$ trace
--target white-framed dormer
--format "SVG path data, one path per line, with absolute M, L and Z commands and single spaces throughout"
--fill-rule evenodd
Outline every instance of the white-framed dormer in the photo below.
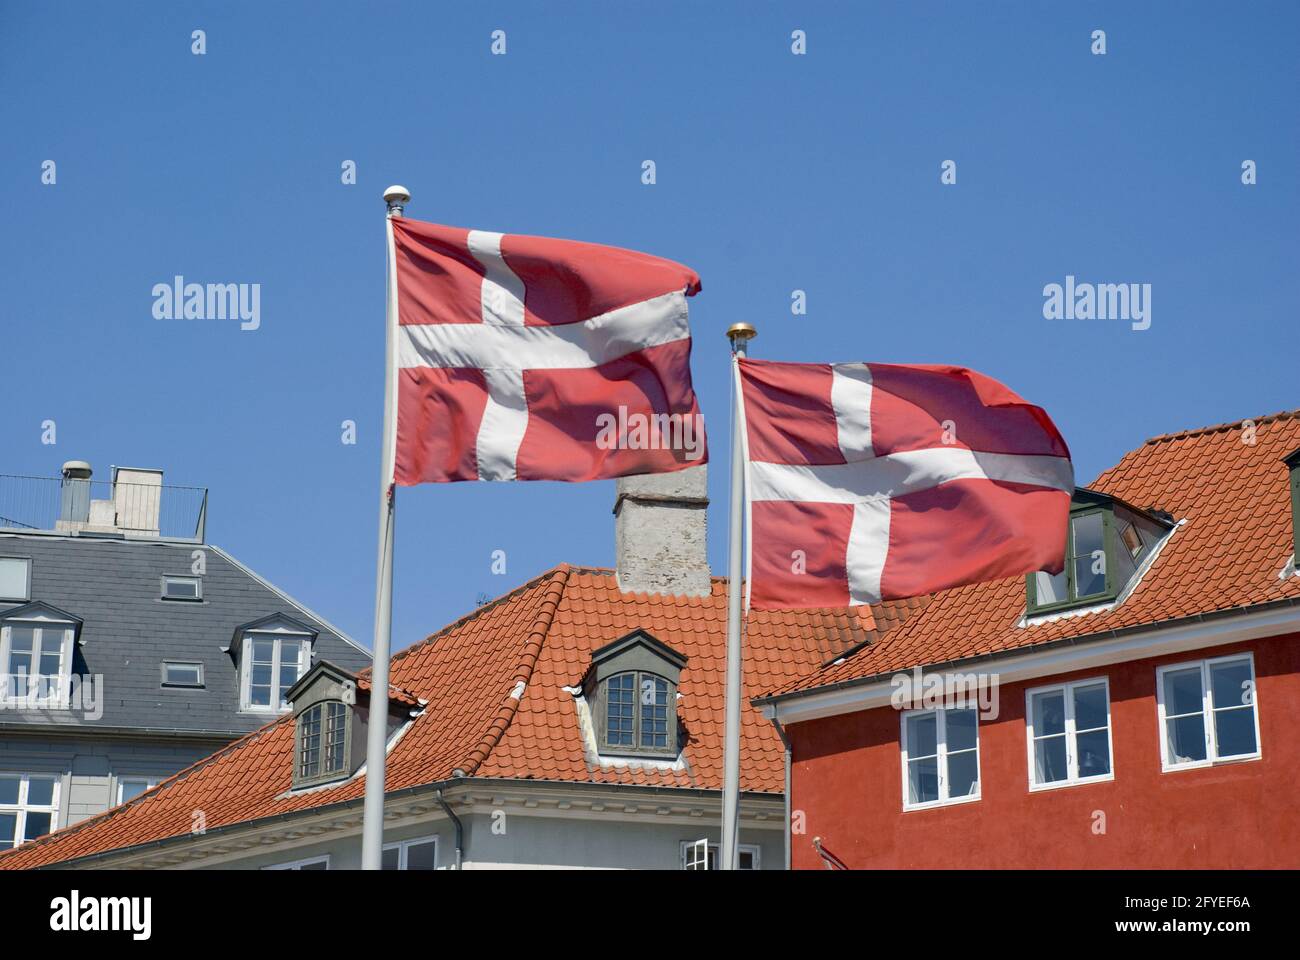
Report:
M 229 651 L 239 668 L 240 712 L 277 714 L 287 712 L 290 706 L 284 695 L 310 668 L 318 632 L 302 622 L 283 614 L 276 614 L 239 626 L 235 631 Z
M 80 634 L 81 620 L 50 605 L 37 601 L 0 613 L 0 698 L 10 707 L 26 704 L 38 708 L 61 708 L 68 704 L 76 640 Z

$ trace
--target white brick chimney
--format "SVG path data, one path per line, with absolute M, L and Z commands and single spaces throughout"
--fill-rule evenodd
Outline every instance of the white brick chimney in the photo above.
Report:
M 708 595 L 710 591 L 710 573 L 707 558 L 707 466 L 701 465 L 673 473 L 621 478 L 616 481 L 615 524 L 617 580 L 622 591 L 694 596 Z

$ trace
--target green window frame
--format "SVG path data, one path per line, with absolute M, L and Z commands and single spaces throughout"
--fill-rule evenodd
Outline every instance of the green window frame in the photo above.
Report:
M 1290 475 L 1290 488 L 1293 526 L 1292 555 L 1293 563 L 1300 569 L 1300 448 L 1284 458 L 1284 463 L 1289 467 Z
M 1070 510 L 1066 539 L 1066 559 L 1062 573 L 1054 576 L 1041 571 L 1026 576 L 1026 613 L 1031 616 L 1114 602 L 1127 587 L 1140 568 L 1173 528 L 1172 518 L 1136 508 L 1103 494 L 1081 488 L 1076 491 Z M 1053 593 L 1047 593 L 1042 587 L 1054 583 Z M 1085 535 L 1089 543 L 1080 543 Z
M 1027 578 L 1028 609 L 1031 613 L 1046 612 L 1106 602 L 1114 599 L 1119 591 L 1115 583 L 1114 542 L 1114 519 L 1112 510 L 1106 507 L 1089 506 L 1081 508 L 1071 508 L 1066 540 L 1066 560 L 1062 573 L 1065 589 L 1063 599 L 1039 601 L 1039 576 L 1049 576 L 1044 573 L 1029 574 Z M 1101 551 L 1103 587 L 1080 596 L 1080 563 L 1091 573 L 1097 559 L 1091 549 L 1081 554 L 1076 531 L 1093 516 L 1100 518 Z

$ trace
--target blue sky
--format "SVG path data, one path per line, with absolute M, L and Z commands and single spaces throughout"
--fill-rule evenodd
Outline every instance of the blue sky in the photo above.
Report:
M 743 319 L 761 329 L 752 354 L 766 359 L 958 363 L 997 377 L 1050 412 L 1068 440 L 1084 483 L 1149 435 L 1300 407 L 1296 378 L 1300 62 L 1295 55 L 1300 9 L 1295 3 L 655 3 L 44 4 L 0 1 L 0 251 L 4 346 L 0 473 L 55 475 L 64 460 L 163 467 L 169 482 L 211 487 L 209 538 L 367 644 L 371 636 L 383 339 L 383 187 L 400 181 L 413 191 L 409 216 L 461 226 L 613 243 L 677 259 L 700 272 L 705 290 L 692 301 L 695 382 L 713 440 L 711 563 L 725 573 L 727 325 Z M 587 484 L 454 484 L 400 493 L 393 645 L 400 648 L 555 563 L 613 564 L 612 481 Z M 179 273 L 196 282 L 261 283 L 261 328 L 242 332 L 237 322 L 154 320 L 151 287 Z M 1042 288 L 1070 274 L 1086 282 L 1152 284 L 1151 329 L 1136 332 L 1123 320 L 1044 320 Z M 807 291 L 808 314 L 791 315 L 792 290 Z M 791 54 L 792 30 L 807 31 L 807 55 Z M 506 30 L 507 55 L 489 53 L 494 29 Z M 957 162 L 957 184 L 940 184 L 941 162 Z M 1106 31 L 1107 54 L 1090 53 L 1092 30 Z M 207 54 L 191 54 L 192 30 L 206 31 Z M 1257 162 L 1258 184 L 1240 183 L 1245 159 Z M 356 161 L 357 185 L 340 183 L 343 161 Z M 491 553 L 506 550 L 506 575 L 491 574 Z M 357 422 L 357 444 L 342 444 L 340 423 Z M 41 444 L 44 420 L 57 423 L 57 445 Z M 640 183 L 645 159 L 657 163 L 657 184 Z M 41 184 L 42 162 L 53 159 L 58 182 Z

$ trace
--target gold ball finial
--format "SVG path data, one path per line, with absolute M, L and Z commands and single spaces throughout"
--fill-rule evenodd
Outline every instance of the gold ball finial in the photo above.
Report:
M 751 325 L 747 323 L 734 323 L 727 330 L 727 335 L 734 345 L 738 341 L 743 342 L 756 337 L 757 333 L 756 329 Z

